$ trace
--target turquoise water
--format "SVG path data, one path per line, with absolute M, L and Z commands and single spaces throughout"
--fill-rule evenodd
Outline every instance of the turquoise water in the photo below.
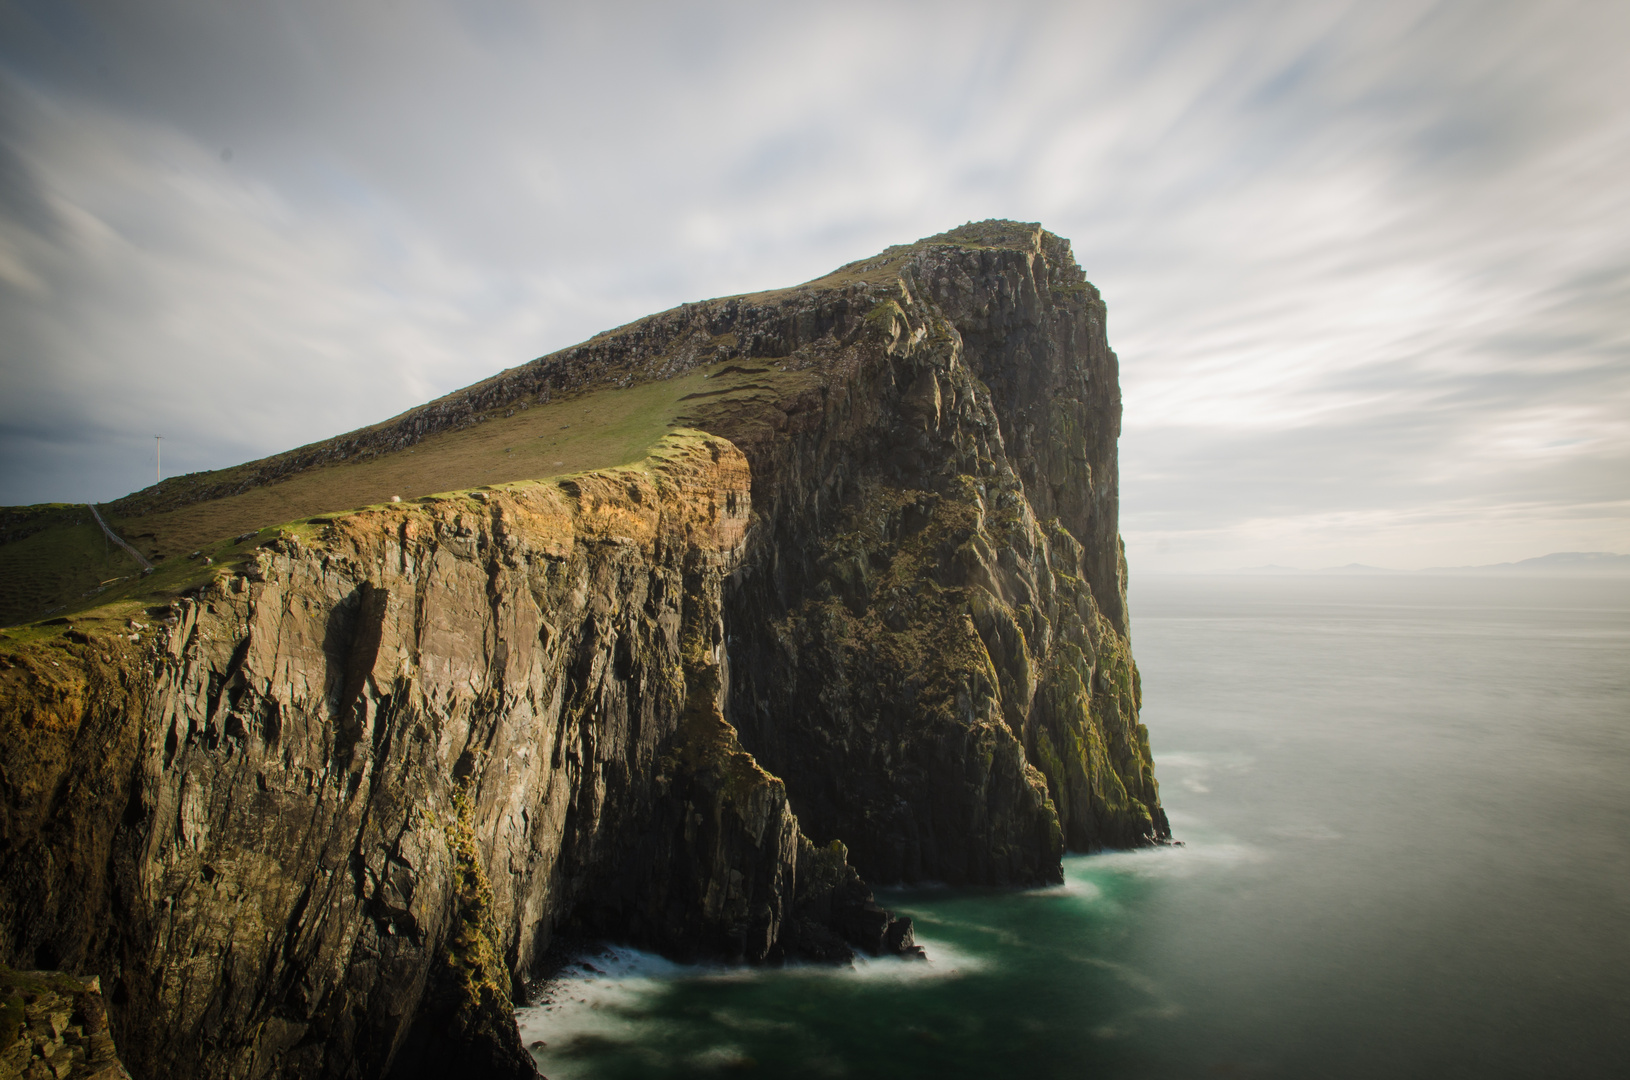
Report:
M 552 989 L 550 1003 L 520 1012 L 521 1027 L 548 1077 L 1264 1077 L 1610 1077 L 1630 1074 L 1630 582 L 1385 578 L 1171 578 L 1139 582 L 1132 597 L 1133 632 L 1163 797 L 1182 848 L 1068 858 L 1064 887 L 1026 892 L 926 889 L 884 891 L 881 901 L 914 916 L 931 962 L 872 961 L 844 970 L 684 968 L 631 950 L 606 949 Z

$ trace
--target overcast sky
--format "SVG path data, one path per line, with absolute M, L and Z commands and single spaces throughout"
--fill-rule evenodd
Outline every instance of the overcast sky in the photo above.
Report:
M 1528 2 L 914 4 L 537 4 L 416 0 L 0 3 L 0 503 L 108 500 L 153 481 L 153 434 L 163 434 L 165 474 L 225 466 L 364 425 L 607 328 L 684 301 L 797 283 L 885 247 L 989 216 L 1039 221 L 1065 237 L 1105 297 L 1125 394 L 1121 517 L 1134 572 L 1266 564 L 1419 566 L 1503 561 L 1563 550 L 1630 550 L 1630 3 Z

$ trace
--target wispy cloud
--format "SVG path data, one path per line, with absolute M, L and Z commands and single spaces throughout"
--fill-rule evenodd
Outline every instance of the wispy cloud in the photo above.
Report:
M 513 5 L 428 2 L 209 6 L 153 0 L 125 6 L 0 2 L 0 378 L 0 502 L 113 497 L 146 481 L 154 432 L 176 468 L 216 467 L 375 421 L 435 394 L 676 302 L 801 281 L 870 251 L 987 215 L 1040 220 L 1067 237 L 1107 298 L 1126 391 L 1122 516 L 1135 568 L 1362 561 L 1414 565 L 1522 557 L 1560 548 L 1630 549 L 1630 192 L 1630 124 L 1614 50 L 1630 25 L 1623 5 L 1388 2 L 961 5 Z

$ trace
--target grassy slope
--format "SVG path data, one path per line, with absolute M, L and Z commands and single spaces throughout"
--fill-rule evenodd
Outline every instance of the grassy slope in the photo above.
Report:
M 0 626 L 51 613 L 52 609 L 71 605 L 97 594 L 104 585 L 112 587 L 121 579 L 134 578 L 141 569 L 128 554 L 108 540 L 83 505 L 47 504 L 29 513 L 20 538 L 0 543 Z M 7 516 L 13 519 L 25 516 L 14 511 Z
M 157 596 L 198 576 L 202 564 L 184 557 L 198 550 L 220 562 L 235 557 L 259 539 L 238 543 L 232 538 L 279 524 L 388 501 L 612 467 L 639 461 L 663 435 L 681 426 L 710 427 L 721 415 L 751 413 L 761 404 L 795 395 L 820 381 L 816 375 L 780 371 L 775 361 L 735 360 L 715 364 L 674 379 L 584 393 L 575 397 L 489 415 L 476 425 L 429 436 L 412 448 L 361 461 L 314 468 L 237 494 L 170 510 L 108 520 L 111 527 L 160 566 L 156 575 L 140 584 L 112 581 L 138 571 L 132 560 L 104 539 L 84 507 L 56 504 L 34 508 L 0 508 L 7 522 L 29 519 L 32 525 L 0 533 L 0 625 L 12 625 L 64 611 L 79 612 L 120 596 Z M 908 245 L 898 245 L 800 286 L 749 295 L 756 304 L 771 304 L 795 292 L 836 290 L 861 281 L 888 282 L 914 249 L 933 242 L 972 249 L 1028 245 L 1037 226 L 983 221 Z M 199 477 L 225 480 L 251 471 L 254 462 Z M 641 320 L 595 336 L 614 339 L 647 321 Z M 142 492 L 121 502 L 140 507 Z M 55 515 L 43 529 L 40 514 Z
M 236 495 L 170 511 L 116 520 L 112 526 L 151 557 L 164 558 L 198 549 L 209 542 L 270 524 L 389 501 L 393 495 L 407 500 L 434 493 L 606 467 L 637 460 L 672 424 L 674 385 L 651 384 L 618 391 L 603 391 L 527 409 L 465 429 L 434 434 L 411 449 L 359 462 L 318 468 Z
M 110 521 L 120 535 L 156 560 L 191 552 L 211 542 L 264 526 L 389 501 L 394 495 L 407 500 L 431 494 L 605 468 L 637 461 L 664 435 L 682 424 L 696 400 L 749 399 L 767 390 L 779 393 L 810 377 L 776 370 L 772 363 L 750 364 L 735 361 L 713 365 L 679 378 L 621 389 L 601 390 L 496 416 L 472 427 L 431 435 L 410 449 L 351 464 L 329 465 L 236 495 L 169 511 Z
M 140 581 L 134 560 L 105 540 L 85 507 L 67 504 L 11 513 L 28 518 L 29 535 L 0 546 L 0 625 L 13 625 L 64 611 L 72 614 L 122 599 L 156 599 L 190 586 L 205 573 L 203 561 L 188 557 L 199 551 L 220 565 L 233 561 L 268 537 L 268 528 L 325 514 L 430 495 L 619 466 L 640 461 L 663 436 L 688 422 L 699 403 L 712 410 L 796 392 L 815 381 L 814 375 L 778 371 L 774 364 L 733 361 L 709 366 L 677 379 L 590 393 L 497 416 L 475 426 L 430 436 L 411 449 L 360 462 L 314 469 L 261 488 L 167 512 L 109 521 L 111 526 L 157 564 L 156 574 Z M 127 578 L 99 589 L 109 578 Z

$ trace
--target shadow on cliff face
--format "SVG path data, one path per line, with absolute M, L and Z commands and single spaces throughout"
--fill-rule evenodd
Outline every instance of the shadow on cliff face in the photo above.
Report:
M 331 705 L 334 731 L 333 752 L 330 767 L 334 772 L 347 774 L 351 785 L 360 782 L 361 772 L 351 768 L 358 742 L 368 734 L 366 730 L 367 710 L 359 708 L 360 700 L 377 662 L 389 606 L 389 592 L 366 580 L 334 606 L 327 619 L 322 649 L 325 660 L 324 696 Z M 389 694 L 384 694 L 374 712 L 376 716 L 388 712 L 390 705 Z

